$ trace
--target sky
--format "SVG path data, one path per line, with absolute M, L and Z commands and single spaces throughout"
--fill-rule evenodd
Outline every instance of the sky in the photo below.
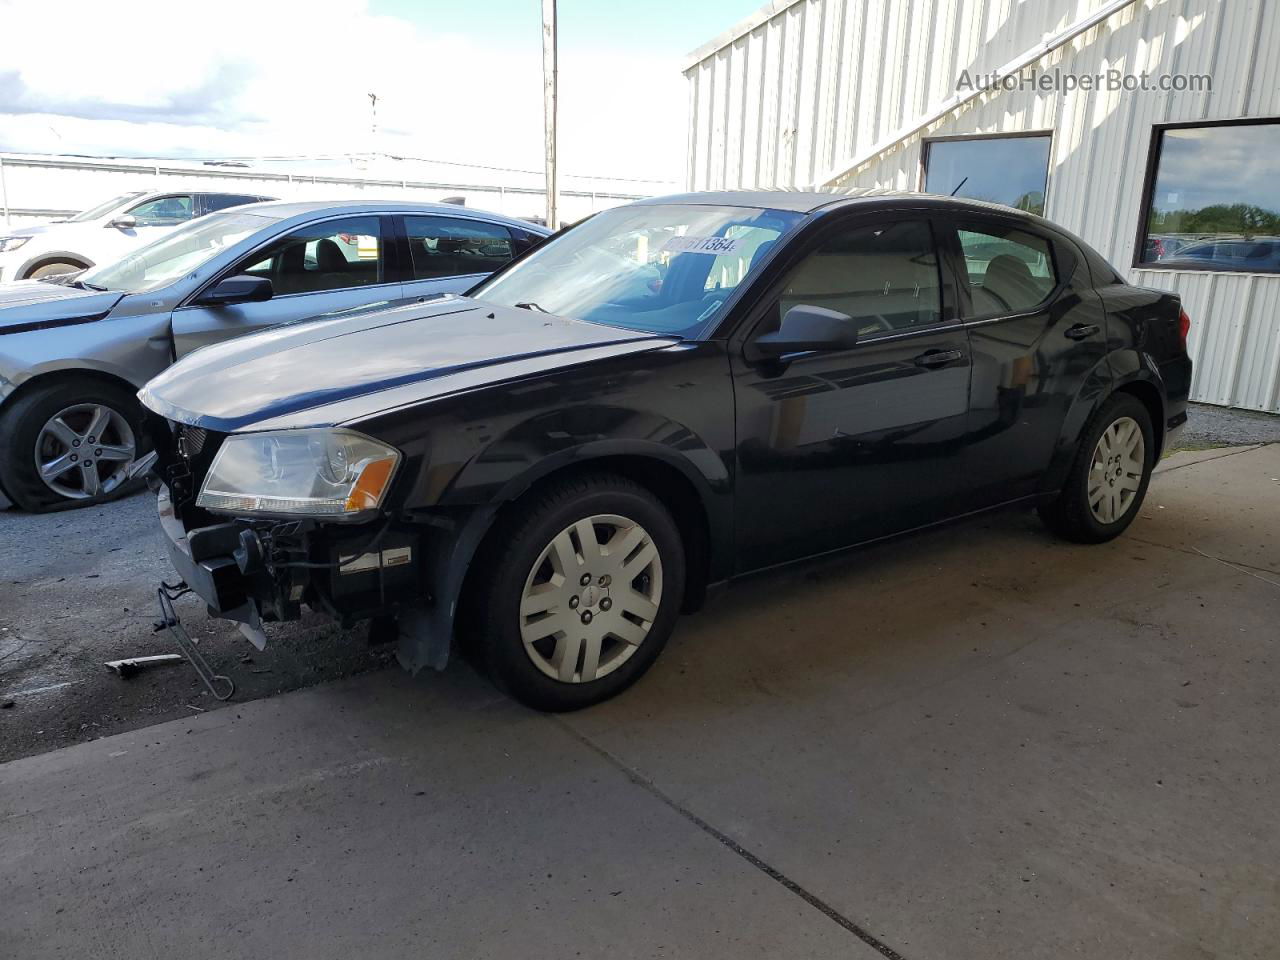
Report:
M 214 158 L 378 152 L 456 162 L 538 170 L 542 169 L 541 0 L 262 0 L 251 6 L 175 0 L 59 0 L 56 31 L 50 25 L 48 0 L 0 0 L 5 53 L 0 59 L 0 151 L 124 156 Z M 761 0 L 559 0 L 559 168 L 566 174 L 683 181 L 688 92 L 680 68 L 685 55 L 756 10 Z M 377 133 L 373 133 L 369 93 L 377 93 Z
M 1165 135 L 1152 205 L 1159 211 L 1192 210 L 1218 204 L 1247 203 L 1280 212 L 1280 133 L 1272 125 L 1239 125 L 1168 131 Z

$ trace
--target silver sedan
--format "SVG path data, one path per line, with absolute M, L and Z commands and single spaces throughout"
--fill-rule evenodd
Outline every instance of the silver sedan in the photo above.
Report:
M 270 326 L 356 308 L 421 300 L 438 293 L 462 292 L 545 237 L 549 231 L 531 223 L 440 203 L 263 203 L 204 217 L 118 261 L 79 274 L 0 286 L 0 491 L 25 510 L 40 510 L 99 501 L 121 491 L 143 441 L 135 390 L 178 358 L 202 346 Z

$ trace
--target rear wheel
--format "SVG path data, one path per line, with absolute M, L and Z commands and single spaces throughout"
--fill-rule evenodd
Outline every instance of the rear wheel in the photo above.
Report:
M 1039 507 L 1041 517 L 1055 533 L 1074 542 L 1099 543 L 1112 539 L 1124 531 L 1137 515 L 1146 492 L 1154 465 L 1155 442 L 1150 416 L 1145 406 L 1132 395 L 1121 393 L 1109 398 L 1087 424 L 1063 489 L 1056 499 Z
M 548 711 L 574 710 L 608 699 L 630 686 L 649 668 L 664 647 L 682 603 L 686 563 L 679 533 L 669 513 L 650 492 L 623 477 L 602 475 L 569 480 L 548 489 L 495 531 L 494 539 L 474 574 L 483 579 L 476 584 L 474 621 L 481 663 L 498 686 L 526 705 Z
M 21 508 L 37 512 L 60 506 L 97 503 L 125 490 L 128 469 L 138 454 L 141 437 L 138 403 L 127 390 L 108 383 L 79 379 L 37 385 L 14 401 L 0 418 L 0 480 L 8 496 Z

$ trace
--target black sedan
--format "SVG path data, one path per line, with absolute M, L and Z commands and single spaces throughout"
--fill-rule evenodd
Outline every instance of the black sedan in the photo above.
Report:
M 1189 322 L 1176 295 L 1132 286 L 1081 240 L 1042 219 L 999 206 L 916 195 L 739 192 L 652 199 L 601 213 L 533 250 L 464 295 L 291 325 L 199 350 L 142 389 L 159 457 L 151 470 L 174 565 L 215 614 L 241 622 L 249 638 L 263 643 L 262 622 L 296 619 L 303 603 L 347 624 L 367 619 L 397 639 L 406 668 L 443 667 L 455 642 L 468 649 L 501 687 L 536 709 L 577 709 L 621 692 L 655 662 L 680 612 L 698 607 L 711 587 L 767 568 L 999 507 L 1034 504 L 1053 531 L 1080 543 L 1118 536 L 1136 515 L 1167 436 L 1183 424 L 1192 365 L 1185 350 Z

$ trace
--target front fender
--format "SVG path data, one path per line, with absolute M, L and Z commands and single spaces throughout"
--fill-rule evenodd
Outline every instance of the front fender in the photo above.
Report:
M 70 374 L 87 371 L 106 375 L 138 389 L 172 362 L 168 313 L 97 321 L 68 327 L 55 327 L 0 336 L 0 403 L 4 403 L 22 385 L 36 378 L 52 374 Z

